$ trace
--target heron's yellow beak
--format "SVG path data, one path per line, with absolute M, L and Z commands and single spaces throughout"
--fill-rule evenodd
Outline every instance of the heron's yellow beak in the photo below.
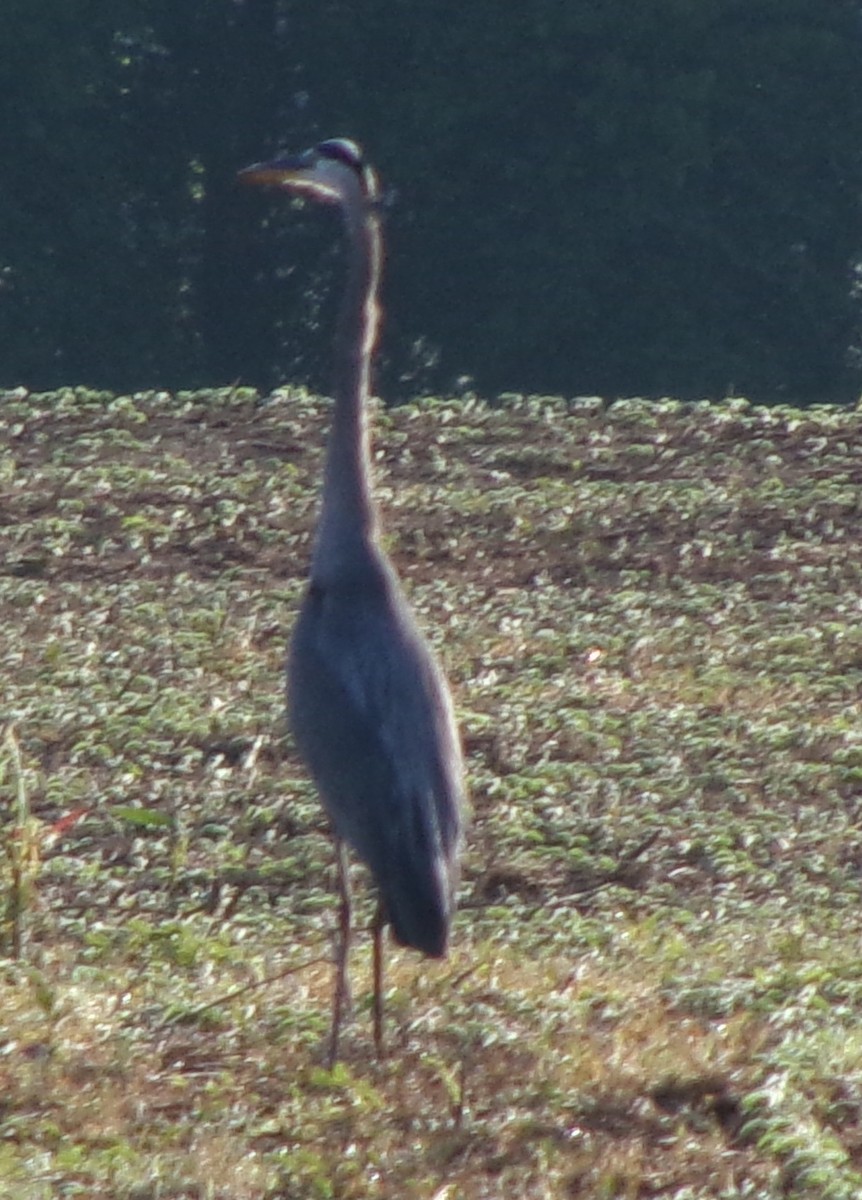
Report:
M 299 184 L 307 175 L 308 170 L 307 165 L 297 163 L 289 165 L 285 160 L 278 162 L 265 162 L 254 164 L 239 171 L 237 175 L 238 180 L 245 184 L 264 186 L 289 186 Z
M 281 154 L 270 160 L 250 165 L 238 173 L 239 181 L 256 186 L 276 186 L 288 190 L 297 195 L 309 196 L 324 201 L 338 201 L 342 198 L 337 179 L 332 176 L 333 161 L 318 156 L 314 150 L 298 154 Z

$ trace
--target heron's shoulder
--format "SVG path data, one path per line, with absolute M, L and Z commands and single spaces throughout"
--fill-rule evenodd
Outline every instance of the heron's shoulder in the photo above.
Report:
M 400 582 L 394 569 L 384 553 L 375 546 L 344 560 L 335 567 L 312 573 L 306 592 L 306 603 L 319 609 L 337 610 L 343 607 L 353 612 L 400 610 L 405 604 Z
M 437 674 L 436 664 L 418 627 L 394 569 L 381 552 L 353 562 L 348 569 L 312 577 L 305 593 L 293 639 L 294 650 L 301 654 L 305 651 L 331 663 L 336 670 L 369 679 L 403 678 L 405 687 L 409 676 Z

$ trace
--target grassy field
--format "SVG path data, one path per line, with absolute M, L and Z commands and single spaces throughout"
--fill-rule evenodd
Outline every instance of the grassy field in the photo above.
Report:
M 179 395 L 0 394 L 0 798 L 0 1197 L 159 1200 L 610 1198 L 857 1200 L 862 1191 L 862 413 L 831 409 L 764 409 L 734 399 L 715 406 L 511 398 L 501 409 L 434 402 L 378 414 L 377 469 L 389 548 L 452 680 L 467 750 L 473 809 L 453 951 L 441 965 L 392 949 L 387 973 L 388 1057 L 374 1061 L 369 1006 L 370 939 L 360 936 L 353 961 L 355 1010 L 335 1072 L 322 1067 L 329 1012 L 333 861 L 320 806 L 283 730 L 281 661 L 307 566 L 326 419 L 326 405 L 298 391 L 261 400 L 243 390 Z M 362 886 L 361 922 L 371 920 L 370 893 Z

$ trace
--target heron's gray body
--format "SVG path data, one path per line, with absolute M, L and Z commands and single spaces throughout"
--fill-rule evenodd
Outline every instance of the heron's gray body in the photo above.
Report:
M 379 543 L 379 521 L 372 488 L 367 408 L 370 362 L 376 338 L 381 257 L 380 194 L 376 176 L 352 142 L 334 138 L 299 156 L 282 156 L 241 173 L 250 182 L 277 185 L 339 207 L 344 218 L 348 256 L 347 280 L 336 339 L 334 405 L 310 578 L 291 643 L 287 683 L 289 716 L 297 746 L 315 781 L 339 842 L 348 843 L 369 867 L 381 893 L 380 915 L 388 920 L 398 941 L 437 958 L 446 953 L 454 904 L 462 826 L 463 776 L 460 746 L 446 679 L 415 623 L 396 574 Z M 338 879 L 342 903 L 330 1059 L 337 1057 L 339 1030 L 347 993 L 346 968 L 351 926 L 350 893 L 343 850 L 338 844 Z M 382 1046 L 382 951 L 379 919 L 375 924 L 375 1043 Z
M 293 733 L 335 829 L 369 867 L 377 883 L 396 940 L 432 956 L 445 955 L 457 877 L 457 853 L 460 836 L 462 783 L 461 758 L 449 697 L 442 673 L 416 626 L 391 565 L 374 544 L 326 582 L 311 581 L 294 632 L 288 662 L 288 704 Z

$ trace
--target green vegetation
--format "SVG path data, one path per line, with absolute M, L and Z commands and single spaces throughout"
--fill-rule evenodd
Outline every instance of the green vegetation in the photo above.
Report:
M 301 150 L 322 136 L 347 135 L 363 142 L 394 199 L 387 216 L 386 343 L 380 366 L 383 393 L 392 400 L 450 389 L 466 376 L 486 395 L 508 388 L 568 392 L 576 363 L 579 389 L 606 395 L 721 397 L 739 390 L 761 402 L 855 401 L 862 376 L 859 198 L 862 188 L 859 0 L 520 0 L 435 0 L 434 4 L 331 0 L 112 0 L 3 0 L 6 54 L 0 55 L 0 161 L 7 164 L 0 196 L 0 357 L 4 385 L 53 388 L 71 379 L 115 390 L 212 386 L 237 380 L 266 389 L 284 378 L 322 389 L 330 385 L 332 308 L 342 265 L 336 223 L 236 185 L 236 171 L 279 145 Z
M 372 1059 L 368 938 L 360 938 L 354 960 L 355 1018 L 344 1035 L 345 1061 L 330 1075 L 321 1066 L 329 1009 L 333 866 L 321 810 L 282 729 L 282 657 L 306 567 L 326 418 L 325 404 L 295 389 L 262 401 L 250 391 L 120 396 L 71 391 L 0 394 L 0 662 L 2 666 L 0 921 L 0 1195 L 148 1200 L 545 1197 L 850 1200 L 862 1194 L 862 834 L 861 413 L 831 408 L 762 410 L 735 399 L 720 405 L 509 398 L 501 409 L 434 402 L 378 414 L 378 475 L 389 543 L 420 616 L 447 662 L 463 724 L 474 808 L 452 955 L 441 965 L 393 949 L 387 975 L 389 1058 Z

